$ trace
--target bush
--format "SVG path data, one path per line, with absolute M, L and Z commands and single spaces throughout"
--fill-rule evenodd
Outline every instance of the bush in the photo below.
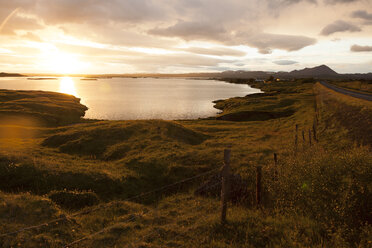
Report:
M 359 234 L 364 225 L 372 225 L 372 213 L 368 210 L 372 209 L 371 201 L 372 197 L 372 187 L 370 179 L 372 178 L 372 156 L 370 152 L 367 148 L 350 148 L 350 150 L 340 153 L 327 152 L 320 150 L 313 149 L 296 156 L 291 156 L 280 165 L 279 176 L 277 181 L 269 179 L 266 183 L 270 195 L 276 209 L 280 211 L 291 212 L 309 217 L 317 221 L 324 229 L 328 234 L 340 233 L 343 238 L 352 244 L 356 244 L 360 242 L 361 238 Z
M 85 192 L 73 191 L 69 191 L 63 190 L 65 191 L 54 191 L 50 192 L 48 197 L 54 202 L 64 208 L 69 209 L 79 209 L 97 204 L 99 200 L 97 196 L 94 192 Z

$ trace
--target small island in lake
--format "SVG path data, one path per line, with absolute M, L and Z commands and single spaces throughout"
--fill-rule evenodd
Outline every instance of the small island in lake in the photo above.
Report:
M 0 77 L 24 77 L 24 75 L 17 73 L 9 73 L 1 72 L 0 75 Z

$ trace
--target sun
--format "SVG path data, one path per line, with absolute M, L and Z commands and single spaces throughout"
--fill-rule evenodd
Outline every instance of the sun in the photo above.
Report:
M 48 63 L 48 68 L 49 66 L 50 70 L 56 73 L 64 74 L 81 73 L 87 66 L 87 64 L 79 60 L 78 56 L 71 54 L 59 52 L 50 55 Z
M 75 83 L 72 78 L 68 77 L 63 77 L 60 79 L 59 92 L 62 93 L 69 94 L 78 97 L 78 95 L 75 87 Z

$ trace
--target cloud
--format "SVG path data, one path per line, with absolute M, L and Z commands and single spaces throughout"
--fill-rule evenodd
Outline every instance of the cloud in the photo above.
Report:
M 14 35 L 16 30 L 36 30 L 43 29 L 43 27 L 35 18 L 19 16 L 16 13 L 16 11 L 13 11 L 12 13 L 14 14 L 7 16 L 11 18 L 6 18 L 2 24 L 0 28 L 0 32 L 3 34 Z
M 282 0 L 279 2 L 290 4 L 296 4 L 302 2 L 318 3 L 317 2 L 317 0 Z
M 212 58 L 204 56 L 188 54 L 166 54 L 164 55 L 151 55 L 122 58 L 108 59 L 107 63 L 120 64 L 129 64 L 141 71 L 155 72 L 159 72 L 167 69 L 168 68 L 179 68 L 177 69 L 187 68 L 190 70 L 194 70 L 200 68 L 210 69 L 213 68 L 217 68 L 220 63 L 231 63 L 231 60 L 225 60 L 217 58 Z
M 16 42 L 39 46 L 25 41 L 45 42 L 45 46 L 54 45 L 62 52 L 78 54 L 81 59 L 89 59 L 95 65 L 103 61 L 108 64 L 90 69 L 111 68 L 111 60 L 115 61 L 114 68 L 120 68 L 120 61 L 125 65 L 133 64 L 142 72 L 141 64 L 150 69 L 170 68 L 173 62 L 175 67 L 196 68 L 226 67 L 241 63 L 249 57 L 263 57 L 268 59 L 263 65 L 253 61 L 250 66 L 256 68 L 282 67 L 283 61 L 269 54 L 276 50 L 293 52 L 315 44 L 317 36 L 312 36 L 321 30 L 323 35 L 330 35 L 337 32 L 355 32 L 347 36 L 349 40 L 363 40 L 368 44 L 371 37 L 370 27 L 365 25 L 371 22 L 370 0 L 221 0 L 91 0 L 0 0 L 0 23 L 16 9 L 20 8 L 3 29 L 8 35 L 1 36 L 0 47 L 5 48 Z M 302 56 L 307 57 L 301 64 L 309 60 L 324 63 L 320 60 L 332 56 L 331 51 L 323 50 L 317 45 L 291 55 L 287 58 Z M 338 55 L 334 60 L 342 56 L 342 43 L 334 47 Z M 354 54 L 362 64 L 364 58 L 359 58 L 370 54 Z M 23 55 L 21 51 L 12 46 L 15 55 Z M 335 46 L 330 37 L 325 43 Z M 256 55 L 256 48 L 259 53 L 268 55 Z M 314 19 L 314 12 L 319 17 Z M 319 54 L 315 59 L 314 53 Z
M 19 8 L 17 8 L 11 12 L 2 22 L 1 24 L 0 22 L 0 34 L 3 28 L 11 18 L 15 15 Z
M 145 54 L 140 52 L 132 51 L 126 49 L 110 48 L 104 48 L 94 47 L 88 46 L 76 45 L 61 43 L 56 43 L 55 46 L 57 49 L 63 52 L 77 54 L 84 56 L 91 56 L 108 57 L 129 56 L 145 56 Z
M 296 51 L 308 46 L 312 45 L 316 43 L 316 39 L 304 36 L 291 35 L 277 34 L 263 33 L 256 34 L 246 35 L 242 40 L 245 44 L 259 49 L 259 52 L 263 54 L 270 54 L 272 49 L 279 49 L 289 51 Z
M 257 48 L 261 54 L 267 54 L 271 53 L 272 49 L 280 49 L 290 51 L 294 51 L 302 49 L 302 48 L 316 43 L 315 39 L 304 36 L 291 35 L 264 33 L 259 31 L 237 32 L 229 32 L 221 26 L 209 23 L 193 22 L 179 22 L 174 25 L 167 28 L 159 28 L 148 31 L 150 34 L 171 37 L 177 37 L 187 41 L 194 40 L 204 40 L 218 42 L 227 45 L 246 45 Z
M 2 21 L 14 11 L 17 9 L 24 11 L 25 10 L 31 9 L 35 6 L 36 2 L 35 0 L 11 0 L 13 1 L 7 0 L 0 0 L 0 21 Z
M 291 65 L 299 63 L 297 61 L 289 60 L 279 60 L 277 61 L 273 61 L 274 64 L 281 65 Z
M 273 6 L 280 7 L 287 6 L 297 4 L 304 2 L 313 3 L 313 4 L 317 4 L 317 0 L 269 0 L 268 3 L 269 5 L 275 7 Z
M 226 56 L 241 57 L 246 55 L 246 53 L 242 51 L 234 49 L 228 48 L 223 48 L 215 47 L 209 48 L 193 47 L 189 47 L 191 48 L 183 49 L 183 51 L 184 51 L 192 53 L 205 55 L 222 56 Z
M 221 25 L 217 25 L 214 23 L 192 22 L 182 21 L 178 21 L 175 25 L 165 28 L 156 28 L 149 31 L 149 34 L 156 35 L 171 37 L 178 37 L 188 41 L 197 39 L 208 40 L 219 40 L 226 39 L 226 31 Z
M 108 21 L 111 22 L 123 22 L 134 23 L 144 21 L 157 20 L 161 20 L 165 14 L 163 9 L 161 8 L 161 4 L 157 4 L 152 0 L 104 0 L 106 1 L 98 0 L 86 0 L 82 1 L 70 0 L 56 0 L 52 1 L 48 0 L 38 0 L 34 10 L 34 12 L 41 16 L 46 23 L 54 24 L 71 23 L 90 23 L 102 25 Z
M 43 40 L 38 36 L 31 32 L 27 32 L 27 33 L 21 36 L 22 38 L 32 41 L 39 42 L 43 42 Z
M 91 40 L 97 43 L 107 44 L 116 46 L 137 47 L 169 48 L 176 45 L 180 42 L 175 40 L 164 37 L 155 37 L 139 31 L 138 28 L 125 28 L 125 25 L 113 24 L 112 25 L 100 26 L 90 28 L 83 25 L 69 25 L 66 27 L 61 28 L 65 34 L 71 36 L 84 40 Z
M 351 45 L 350 51 L 355 52 L 372 52 L 372 46 L 367 46 L 353 45 L 352 47 Z
M 368 13 L 367 11 L 362 10 L 359 10 L 352 12 L 351 16 L 355 18 L 358 18 L 363 19 L 367 21 L 372 21 L 372 13 Z
M 354 3 L 359 1 L 361 0 L 325 0 L 325 3 L 330 4 L 346 3 Z
M 341 20 L 339 20 L 330 24 L 323 28 L 320 34 L 326 36 L 330 35 L 337 32 L 347 32 L 345 31 L 352 32 L 357 32 L 361 31 L 361 29 L 355 25 Z

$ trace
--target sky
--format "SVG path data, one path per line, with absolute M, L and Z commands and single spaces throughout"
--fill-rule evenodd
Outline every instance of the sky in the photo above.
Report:
M 325 64 L 340 73 L 361 73 L 372 72 L 372 0 L 0 0 L 0 71 L 28 73 L 59 73 L 63 74 L 82 73 L 92 74 L 115 73 L 164 73 L 215 72 L 228 70 L 267 71 L 287 71 Z

